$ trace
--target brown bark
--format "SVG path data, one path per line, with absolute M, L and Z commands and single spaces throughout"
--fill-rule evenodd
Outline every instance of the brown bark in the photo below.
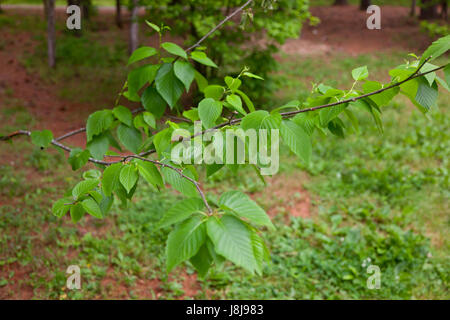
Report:
M 360 3 L 360 10 L 366 11 L 369 6 L 371 5 L 371 1 L 369 0 L 361 0 Z
M 419 18 L 428 20 L 429 19 L 435 19 L 439 18 L 438 7 L 436 0 L 422 0 L 421 3 L 420 13 Z
M 416 6 L 416 0 L 412 0 L 411 5 L 410 16 L 414 17 L 415 16 Z
M 116 14 L 115 18 L 117 27 L 119 27 L 121 30 L 123 27 L 121 12 L 121 2 L 120 0 L 116 0 Z
M 334 5 L 348 5 L 348 1 L 346 0 L 335 0 L 333 4 Z
M 45 9 L 46 9 L 47 19 L 47 38 L 48 58 L 48 63 L 49 67 L 54 68 L 55 66 L 55 0 L 45 0 L 46 4 Z
M 138 11 L 139 9 L 138 4 L 138 0 L 132 0 L 131 19 L 130 27 L 129 44 L 129 54 L 131 54 L 138 46 Z

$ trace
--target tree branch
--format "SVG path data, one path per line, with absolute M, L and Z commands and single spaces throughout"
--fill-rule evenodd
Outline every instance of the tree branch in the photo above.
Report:
M 225 18 L 207 33 L 193 45 L 184 51 L 188 52 L 196 48 L 197 47 L 206 39 L 213 33 L 219 29 L 222 25 L 233 17 L 238 13 L 241 11 L 250 4 L 254 0 L 249 0 L 229 15 L 225 17 Z
M 128 156 L 122 157 L 124 158 L 118 162 L 122 162 L 125 161 L 129 158 L 135 158 L 144 161 L 150 162 L 154 164 L 158 165 L 161 167 L 166 167 L 171 169 L 177 172 L 182 177 L 188 180 L 194 184 L 204 203 L 210 215 L 213 212 L 207 201 L 205 196 L 200 186 L 200 183 L 194 179 L 191 178 L 183 173 L 182 170 L 171 165 L 162 163 L 156 160 L 149 159 L 136 155 L 130 155 Z

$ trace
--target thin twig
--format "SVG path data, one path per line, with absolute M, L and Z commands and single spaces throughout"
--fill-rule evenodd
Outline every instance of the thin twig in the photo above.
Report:
M 219 29 L 222 25 L 233 17 L 238 13 L 241 11 L 250 4 L 254 0 L 249 0 L 241 6 L 232 13 L 229 15 L 207 33 L 199 40 L 193 45 L 187 49 L 186 48 L 186 52 L 188 52 L 199 46 L 199 45 L 213 33 Z
M 126 157 L 120 161 L 125 161 L 126 158 L 135 158 L 144 161 L 150 162 L 154 164 L 158 165 L 161 167 L 166 167 L 171 169 L 177 172 L 182 177 L 188 180 L 192 183 L 194 184 L 204 203 L 210 215 L 213 212 L 207 201 L 205 196 L 200 186 L 200 183 L 194 179 L 184 174 L 181 169 L 175 167 L 171 165 L 159 162 L 160 161 L 144 158 L 137 155 L 130 155 L 128 156 L 124 156 Z

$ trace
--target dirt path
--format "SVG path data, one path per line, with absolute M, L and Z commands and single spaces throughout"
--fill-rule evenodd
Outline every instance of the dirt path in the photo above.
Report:
M 381 30 L 369 30 L 366 26 L 366 21 L 369 16 L 365 11 L 361 11 L 357 6 L 330 6 L 328 7 L 311 7 L 312 14 L 320 19 L 321 23 L 314 27 L 306 25 L 303 29 L 300 38 L 288 40 L 281 48 L 287 53 L 305 55 L 325 54 L 338 51 L 353 55 L 383 51 L 396 50 L 407 50 L 419 53 L 428 46 L 431 42 L 428 36 L 420 31 L 417 23 L 409 15 L 409 8 L 394 6 L 381 6 Z

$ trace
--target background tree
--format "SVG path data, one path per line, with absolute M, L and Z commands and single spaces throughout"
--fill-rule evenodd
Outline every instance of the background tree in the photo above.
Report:
M 420 7 L 420 13 L 419 18 L 422 19 L 430 20 L 431 19 L 435 19 L 439 18 L 439 10 L 438 12 L 439 1 L 435 0 L 421 0 Z
M 416 6 L 416 0 L 412 0 L 411 3 L 410 16 L 415 16 Z
M 346 0 L 335 0 L 333 4 L 334 5 L 348 5 L 348 1 Z
M 129 54 L 130 54 L 137 49 L 138 45 L 138 34 L 139 30 L 138 25 L 139 0 L 132 0 L 131 3 L 130 21 L 129 40 Z
M 371 5 L 371 1 L 369 0 L 361 0 L 360 5 L 360 10 L 364 10 L 363 11 L 367 10 L 367 8 Z
M 116 12 L 115 19 L 117 27 L 119 27 L 121 30 L 123 27 L 123 25 L 121 11 L 121 2 L 120 0 L 116 0 L 115 3 L 116 8 Z
M 45 0 L 44 3 L 47 22 L 47 41 L 48 59 L 48 63 L 49 67 L 54 68 L 56 63 L 55 58 L 55 41 L 56 43 L 55 34 L 55 0 Z

